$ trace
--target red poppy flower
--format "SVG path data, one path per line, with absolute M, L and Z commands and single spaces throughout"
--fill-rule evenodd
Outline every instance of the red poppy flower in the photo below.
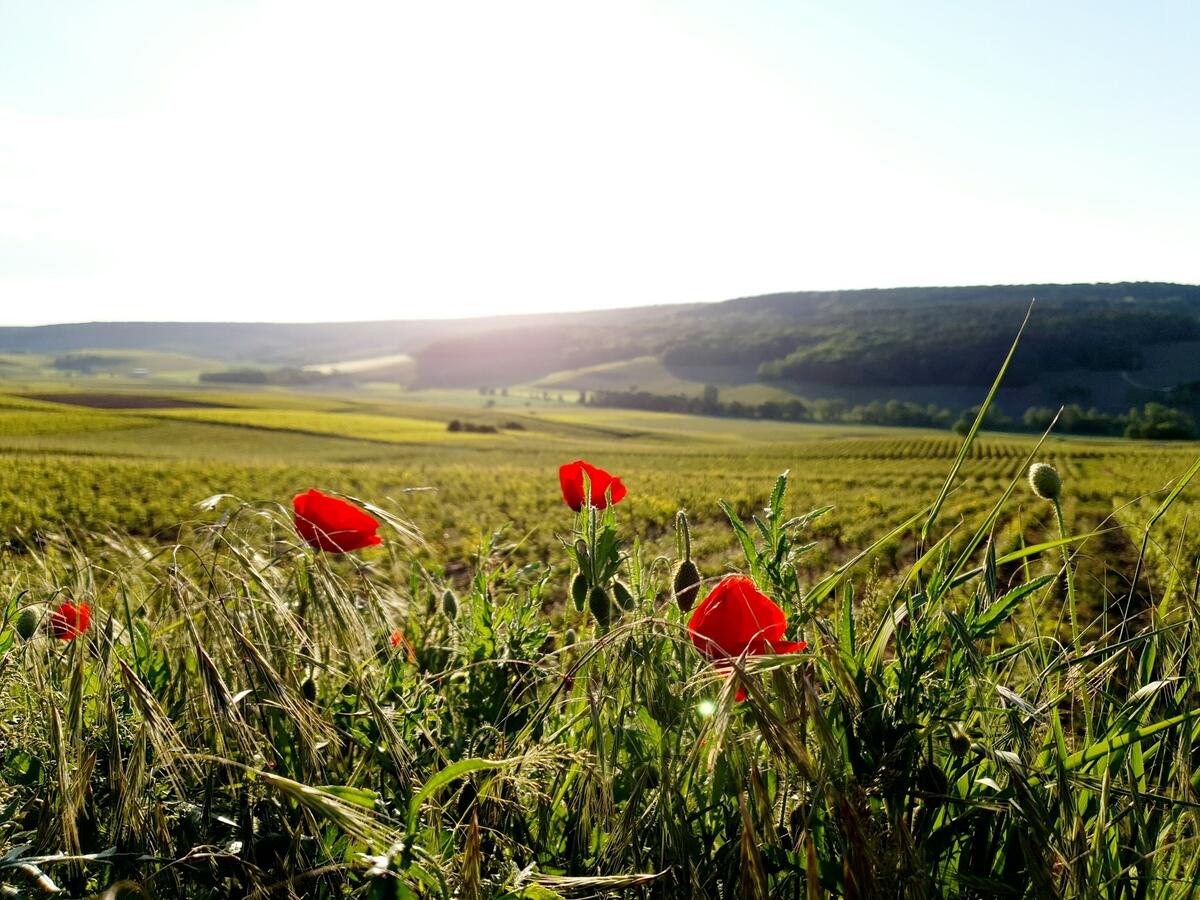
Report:
M 73 640 L 88 629 L 90 622 L 90 606 L 84 603 L 63 602 L 49 617 L 50 628 L 55 638 L 62 640 Z
M 608 505 L 607 495 L 611 494 L 611 503 L 616 504 L 626 496 L 627 491 L 620 479 L 614 477 L 605 471 L 581 460 L 577 460 L 560 467 L 560 480 L 564 500 L 571 509 L 578 511 L 583 507 L 585 501 L 584 490 L 584 473 L 588 476 L 590 484 L 590 504 L 601 510 Z
M 397 630 L 392 632 L 389 639 L 390 646 L 394 649 L 403 647 L 409 661 L 415 662 L 416 658 L 414 649 L 401 631 Z
M 805 642 L 786 641 L 782 638 L 786 627 L 786 617 L 781 608 L 758 590 L 751 579 L 745 576 L 729 576 L 721 581 L 694 611 L 689 622 L 689 632 L 696 647 L 714 662 L 726 661 L 748 655 L 783 654 L 797 652 L 808 648 Z M 745 699 L 745 692 L 739 689 L 737 700 Z
M 293 501 L 295 526 L 300 536 L 314 548 L 328 552 L 344 553 L 380 544 L 383 539 L 374 533 L 379 526 L 378 521 L 352 504 L 337 498 L 326 495 L 315 489 L 310 489 L 307 493 L 296 496 Z

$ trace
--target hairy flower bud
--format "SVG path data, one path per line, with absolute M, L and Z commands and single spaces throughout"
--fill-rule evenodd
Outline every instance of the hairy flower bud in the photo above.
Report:
M 451 589 L 447 588 L 442 595 L 441 604 L 441 608 L 444 615 L 448 618 L 452 620 L 456 619 L 458 611 L 458 603 L 456 597 Z
M 16 631 L 24 640 L 30 640 L 36 631 L 39 621 L 38 611 L 32 607 L 26 607 L 18 614 L 15 624 Z
M 596 586 L 588 595 L 588 606 L 596 620 L 600 625 L 605 627 L 609 625 L 612 619 L 612 603 L 609 592 L 600 586 Z
M 619 606 L 626 611 L 633 610 L 636 606 L 636 600 L 633 595 L 628 586 L 618 579 L 613 584 L 613 596 Z
M 961 722 L 953 722 L 949 728 L 949 741 L 950 747 L 953 753 L 958 756 L 964 756 L 969 750 L 971 746 L 971 738 L 969 733 Z
M 682 612 L 687 613 L 694 604 L 700 587 L 701 577 L 699 570 L 695 563 L 689 559 L 683 559 L 676 568 L 673 579 L 673 590 L 676 602 Z
M 1058 500 L 1061 494 L 1062 482 L 1058 473 L 1053 466 L 1043 463 L 1035 463 L 1029 469 L 1028 478 L 1031 488 L 1038 497 L 1052 501 Z
M 587 601 L 588 588 L 589 586 L 587 577 L 581 571 L 575 574 L 570 586 L 570 593 L 575 607 L 577 611 L 582 612 Z

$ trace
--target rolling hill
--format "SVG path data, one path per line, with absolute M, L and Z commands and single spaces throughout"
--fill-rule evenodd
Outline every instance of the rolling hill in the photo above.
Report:
M 1162 283 L 941 287 L 781 293 L 713 303 L 529 316 L 497 316 L 467 320 L 308 324 L 234 323 L 95 323 L 0 329 L 0 353 L 86 356 L 99 350 L 183 354 L 230 367 L 308 366 L 363 381 L 389 381 L 430 388 L 530 385 L 546 391 L 634 392 L 697 397 L 711 384 L 727 399 L 762 403 L 800 397 L 852 404 L 894 400 L 958 409 L 977 401 L 996 371 L 1032 297 L 1038 302 L 998 402 L 1017 416 L 1027 407 L 1071 403 L 1116 413 L 1152 400 L 1193 395 L 1200 375 L 1200 286 Z

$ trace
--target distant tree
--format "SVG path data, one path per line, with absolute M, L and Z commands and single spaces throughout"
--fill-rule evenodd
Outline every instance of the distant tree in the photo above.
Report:
M 847 404 L 843 400 L 836 398 L 821 398 L 810 401 L 810 406 L 816 419 L 822 422 L 837 422 L 843 419 L 847 410 Z
M 802 421 L 810 418 L 811 414 L 808 406 L 804 400 L 797 398 L 786 400 L 782 405 L 784 418 L 793 421 Z
M 980 428 L 991 430 L 1005 430 L 1014 424 L 1012 418 L 1007 416 L 997 405 L 993 404 L 989 407 Z M 952 430 L 961 435 L 966 435 L 977 417 L 982 405 L 976 405 L 963 410 L 959 417 L 952 426 Z
M 201 373 L 198 379 L 202 382 L 213 383 L 264 384 L 268 384 L 268 373 L 262 370 L 243 368 L 217 372 Z
M 1158 440 L 1195 439 L 1197 435 L 1196 419 L 1184 411 L 1172 408 L 1160 403 L 1152 402 L 1146 404 L 1140 412 L 1136 408 L 1130 410 L 1126 432 L 1126 437 Z
M 701 399 L 702 409 L 705 413 L 713 414 L 719 411 L 719 390 L 717 386 L 709 384 L 704 385 Z
M 777 420 L 782 418 L 782 408 L 781 404 L 775 401 L 767 401 L 758 405 L 758 416 L 765 419 L 773 419 Z
M 1031 407 L 1026 410 L 1022 417 L 1022 424 L 1028 429 L 1035 431 L 1045 431 L 1054 419 L 1055 411 L 1047 407 Z

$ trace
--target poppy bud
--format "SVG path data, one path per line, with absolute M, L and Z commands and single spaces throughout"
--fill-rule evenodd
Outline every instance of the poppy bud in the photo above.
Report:
M 314 680 L 310 677 L 305 680 L 301 685 L 302 693 L 306 701 L 310 703 L 315 702 L 316 696 L 316 688 Z
M 602 626 L 606 627 L 610 624 L 612 617 L 612 604 L 609 592 L 600 586 L 596 586 L 588 595 L 588 605 L 597 622 Z
M 918 769 L 917 776 L 917 785 L 919 789 L 928 794 L 936 796 L 929 799 L 933 800 L 940 799 L 940 795 L 945 795 L 949 786 L 947 777 L 941 768 L 931 762 L 927 762 Z
M 622 581 L 618 580 L 613 583 L 612 589 L 614 598 L 619 606 L 626 611 L 636 608 L 636 601 L 629 588 Z
M 572 646 L 578 642 L 577 634 L 574 628 L 570 628 L 564 633 L 563 640 L 563 646 Z
M 971 740 L 969 733 L 961 722 L 956 722 L 951 724 L 949 729 L 950 735 L 949 741 L 950 747 L 953 753 L 958 756 L 963 756 L 970 750 Z
M 19 614 L 15 623 L 15 627 L 18 634 L 25 640 L 30 640 L 36 631 L 39 620 L 38 612 L 32 607 L 25 607 Z
M 673 579 L 673 590 L 676 602 L 682 612 L 687 613 L 694 605 L 700 586 L 701 576 L 698 568 L 692 560 L 686 558 L 677 565 Z
M 588 587 L 588 581 L 583 572 L 578 572 L 574 577 L 570 587 L 571 596 L 577 611 L 582 612 L 587 601 Z
M 444 615 L 452 621 L 456 619 L 458 611 L 458 604 L 457 599 L 451 589 L 447 588 L 442 595 L 441 604 L 441 608 Z
M 1062 483 L 1060 476 L 1053 466 L 1043 463 L 1035 463 L 1029 468 L 1028 479 L 1033 492 L 1039 497 L 1046 500 L 1055 501 L 1059 499 L 1061 493 Z

